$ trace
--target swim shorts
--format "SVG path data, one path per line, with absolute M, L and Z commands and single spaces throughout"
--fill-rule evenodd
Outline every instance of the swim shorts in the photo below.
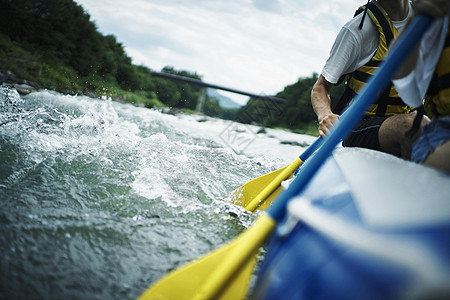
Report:
M 343 142 L 343 147 L 359 147 L 371 149 L 381 151 L 381 147 L 379 141 L 378 134 L 381 124 L 389 117 L 365 116 L 358 123 L 347 138 Z
M 421 135 L 417 141 L 413 144 L 411 156 L 411 160 L 414 162 L 421 163 L 438 147 L 444 143 L 450 140 L 450 116 L 445 116 L 441 117 L 433 118 L 422 130 Z

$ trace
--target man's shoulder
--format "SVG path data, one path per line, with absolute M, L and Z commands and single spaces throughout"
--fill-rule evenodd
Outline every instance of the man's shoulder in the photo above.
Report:
M 369 16 L 366 15 L 362 28 L 361 30 L 360 28 L 360 24 L 364 14 L 362 13 L 361 13 L 356 16 L 345 23 L 342 29 L 344 29 L 352 33 L 353 35 L 358 36 L 365 36 L 366 34 L 370 34 L 375 32 L 376 30 L 377 32 L 376 26 L 371 20 Z
M 351 35 L 360 43 L 364 43 L 369 40 L 378 40 L 378 35 L 379 35 L 377 27 L 367 15 L 364 19 L 364 22 L 362 28 L 358 28 L 361 23 L 361 19 L 363 18 L 363 14 L 361 13 L 344 24 L 341 29 L 341 33 L 346 33 L 346 35 Z

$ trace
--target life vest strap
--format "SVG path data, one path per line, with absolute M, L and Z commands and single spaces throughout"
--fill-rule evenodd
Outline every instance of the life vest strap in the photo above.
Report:
M 383 30 L 386 40 L 387 45 L 388 47 L 394 38 L 394 35 L 388 22 L 386 18 L 377 6 L 372 2 L 368 4 L 370 12 L 371 11 L 378 21 Z

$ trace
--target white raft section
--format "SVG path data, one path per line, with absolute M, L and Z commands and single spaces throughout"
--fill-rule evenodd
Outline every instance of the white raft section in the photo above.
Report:
M 333 154 L 333 159 L 328 159 L 308 187 L 304 195 L 294 199 L 288 204 L 289 219 L 280 229 L 286 235 L 299 220 L 317 232 L 354 251 L 362 252 L 405 270 L 410 276 L 409 284 L 398 297 L 408 299 L 418 299 L 437 293 L 446 295 L 450 294 L 450 268 L 423 239 L 412 234 L 402 234 L 406 232 L 414 233 L 415 227 L 419 230 L 440 225 L 447 226 L 450 222 L 450 177 L 429 168 L 376 151 L 358 148 L 337 148 Z M 314 204 L 315 198 L 324 201 L 349 190 L 363 223 L 359 224 L 325 211 Z M 340 176 L 345 176 L 345 184 L 341 183 L 333 179 Z
M 334 151 L 333 155 L 343 174 L 349 186 L 360 215 L 369 227 L 407 228 L 432 226 L 450 222 L 450 176 L 444 174 L 433 169 L 377 151 L 359 148 L 341 148 Z

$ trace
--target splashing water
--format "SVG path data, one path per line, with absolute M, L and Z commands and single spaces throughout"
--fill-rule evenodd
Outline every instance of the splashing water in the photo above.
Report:
M 265 156 L 238 155 L 220 143 L 216 131 L 209 128 L 224 126 L 224 121 L 211 119 L 208 124 L 196 122 L 194 117 L 165 115 L 160 112 L 104 100 L 97 100 L 80 96 L 66 96 L 45 91 L 31 94 L 22 98 L 14 89 L 0 87 L 0 251 L 0 298 L 14 299 L 31 298 L 60 299 L 128 299 L 136 297 L 151 284 L 171 270 L 207 253 L 233 238 L 252 223 L 255 216 L 230 203 L 228 197 L 233 190 L 249 180 L 283 166 L 286 161 Z

